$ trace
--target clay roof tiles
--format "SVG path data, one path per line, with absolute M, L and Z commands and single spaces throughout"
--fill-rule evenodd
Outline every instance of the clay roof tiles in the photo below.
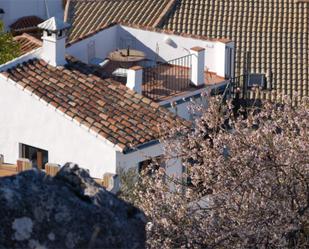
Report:
M 33 59 L 16 66 L 2 73 L 7 77 L 17 82 L 23 87 L 79 123 L 85 126 L 100 136 L 108 140 L 119 147 L 124 150 L 158 139 L 160 137 L 159 126 L 163 123 L 171 128 L 178 124 L 187 124 L 187 122 L 176 116 L 165 108 L 161 107 L 156 103 L 136 93 L 120 83 L 110 79 L 104 80 L 100 77 L 101 74 L 100 69 L 89 66 L 73 58 L 67 58 L 68 63 L 63 67 L 52 67 L 42 60 L 37 59 Z
M 176 0 L 97 0 L 71 0 L 68 10 L 68 22 L 72 24 L 72 26 L 69 38 L 69 42 L 73 42 L 74 40 L 79 39 L 92 32 L 111 23 L 118 22 L 125 22 L 138 24 L 146 26 L 157 26 L 160 24 L 164 17 L 173 6 Z
M 36 29 L 38 24 L 39 24 L 44 21 L 42 18 L 35 16 L 25 16 L 20 18 L 12 24 L 10 26 L 11 29 L 15 31 L 24 31 L 30 29 Z

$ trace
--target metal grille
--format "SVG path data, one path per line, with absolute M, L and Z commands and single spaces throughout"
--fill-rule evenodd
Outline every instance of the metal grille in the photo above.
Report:
M 234 98 L 238 90 L 240 96 L 245 96 L 246 94 L 246 90 L 244 86 L 244 82 L 246 78 L 246 75 L 242 75 L 230 79 L 226 87 L 222 97 L 223 100 Z
M 160 62 L 153 66 L 148 67 L 144 68 L 143 73 L 143 94 L 149 98 L 154 100 L 158 100 L 171 95 L 177 94 L 191 87 L 191 71 L 192 55 L 188 55 L 166 62 Z

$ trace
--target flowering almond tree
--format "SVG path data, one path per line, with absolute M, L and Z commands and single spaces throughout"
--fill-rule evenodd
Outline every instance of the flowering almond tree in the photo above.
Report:
M 167 177 L 163 168 L 152 175 L 142 176 L 135 191 L 135 203 L 145 212 L 149 219 L 148 228 L 148 248 L 309 248 L 309 103 L 306 98 L 296 109 L 288 101 L 283 105 L 265 104 L 263 108 L 246 111 L 246 118 L 242 115 L 236 115 L 231 104 L 222 107 L 219 99 L 212 99 L 208 104 L 208 109 L 198 106 L 193 107 L 195 114 L 200 114 L 200 118 L 195 121 L 193 129 L 178 126 L 163 139 L 167 158 L 181 156 L 186 172 L 180 180 Z M 169 181 L 173 181 L 176 188 L 171 192 Z

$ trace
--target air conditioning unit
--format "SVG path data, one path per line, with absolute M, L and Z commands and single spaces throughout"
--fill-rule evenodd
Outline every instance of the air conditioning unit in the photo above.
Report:
M 261 87 L 263 89 L 267 88 L 266 87 L 266 79 L 265 74 L 262 74 L 252 73 L 248 75 L 248 88 L 255 87 Z

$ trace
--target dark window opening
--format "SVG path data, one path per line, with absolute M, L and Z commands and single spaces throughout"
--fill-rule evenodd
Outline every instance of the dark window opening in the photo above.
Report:
M 42 149 L 27 145 L 23 144 L 21 144 L 21 157 L 29 159 L 32 163 L 33 167 L 41 169 L 45 169 L 45 164 L 48 163 L 48 151 Z
M 138 173 L 140 174 L 143 172 L 147 175 L 151 175 L 153 174 L 161 167 L 165 168 L 165 162 L 161 156 L 154 158 L 143 161 L 139 163 L 138 169 Z

